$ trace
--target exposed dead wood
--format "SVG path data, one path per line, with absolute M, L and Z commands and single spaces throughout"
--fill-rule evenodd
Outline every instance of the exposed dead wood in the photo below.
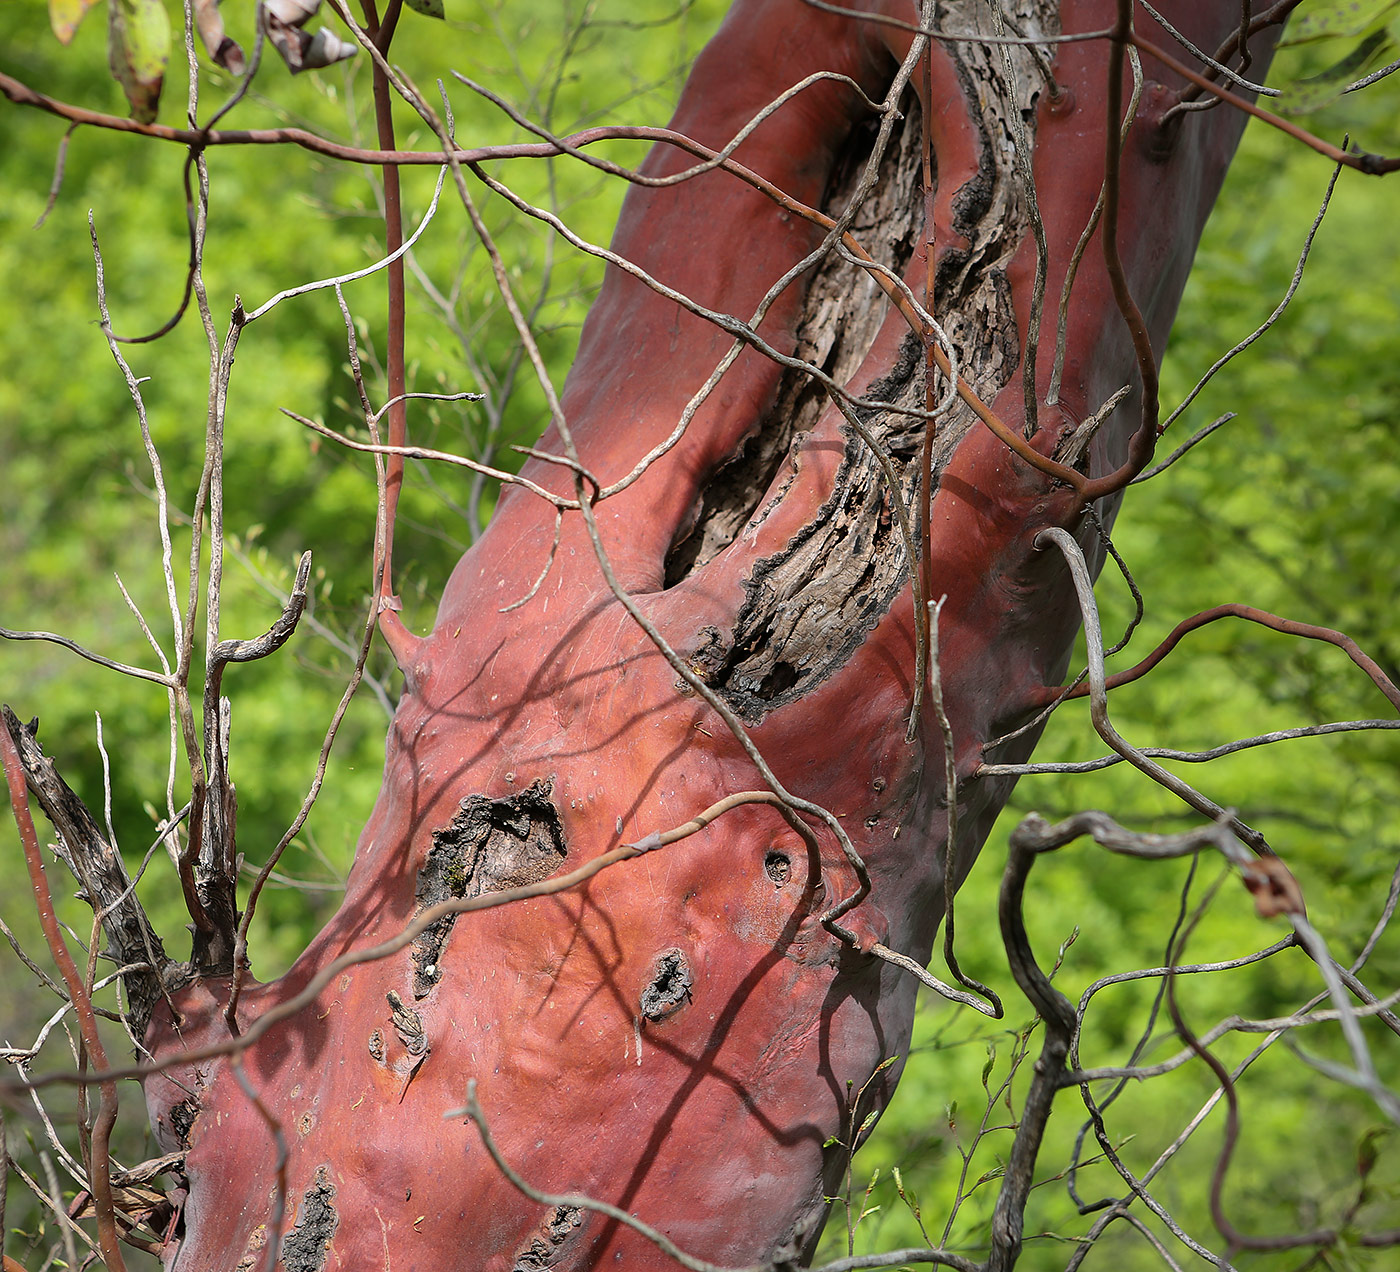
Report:
M 180 981 L 185 970 L 170 959 L 145 913 L 117 848 L 111 844 L 84 803 L 64 781 L 37 742 L 38 718 L 24 725 L 7 705 L 2 707 L 0 715 L 18 751 L 28 787 L 58 834 L 55 850 L 81 884 L 83 897 L 101 917 L 110 952 L 120 966 L 138 966 L 123 977 L 128 997 L 129 1028 L 136 1039 L 142 1038 L 153 1007 L 168 982 L 172 986 Z

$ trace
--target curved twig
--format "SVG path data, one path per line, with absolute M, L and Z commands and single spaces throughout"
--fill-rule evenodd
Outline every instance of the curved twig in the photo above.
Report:
M 431 202 L 419 225 L 412 235 L 388 252 L 384 257 L 373 264 L 345 274 L 319 280 L 282 290 L 254 309 L 246 313 L 244 320 L 245 324 L 256 321 L 284 300 L 318 290 L 337 287 L 370 276 L 395 264 L 410 250 L 426 230 L 436 213 L 448 166 L 442 164 Z M 401 393 L 391 398 L 385 409 L 400 403 L 409 395 Z
M 1255 623 L 1285 634 L 1329 643 L 1341 649 L 1370 679 L 1396 710 L 1400 713 L 1400 691 L 1376 662 L 1360 648 L 1352 638 L 1337 630 L 1287 619 L 1256 608 L 1236 603 L 1229 603 L 1202 611 L 1179 622 L 1154 650 L 1132 668 L 1105 677 L 1104 690 L 1108 691 L 1140 679 L 1160 663 L 1176 646 L 1185 635 L 1224 618 L 1233 617 Z M 1039 705 L 1060 693 L 1059 688 L 1047 688 L 1033 698 L 1032 705 Z M 1093 693 L 1091 685 L 1070 689 L 1065 698 L 1079 698 Z
M 689 1272 L 775 1272 L 793 1265 L 788 1256 L 779 1256 L 761 1263 L 735 1267 L 714 1264 L 683 1251 L 659 1230 L 613 1204 L 578 1193 L 552 1194 L 533 1187 L 508 1163 L 495 1142 L 477 1096 L 477 1079 L 468 1079 L 466 1106 L 443 1113 L 444 1119 L 465 1118 L 475 1125 L 488 1155 L 507 1180 L 526 1197 L 541 1205 L 592 1210 L 607 1217 L 637 1233 Z M 959 1255 L 940 1249 L 908 1249 L 869 1255 L 852 1256 L 817 1266 L 810 1272 L 855 1272 L 859 1269 L 891 1268 L 910 1263 L 926 1263 L 953 1268 L 957 1272 L 981 1272 L 980 1266 Z
M 1308 232 L 1296 266 L 1284 296 L 1268 317 L 1251 333 L 1215 361 L 1201 377 L 1179 405 L 1163 422 L 1161 428 L 1163 432 L 1181 415 L 1220 369 L 1262 337 L 1277 321 L 1288 307 L 1300 284 L 1317 232 L 1328 209 L 1342 167 L 1339 163 L 1334 169 L 1325 191 L 1321 204 Z M 1168 466 L 1207 433 L 1203 432 L 1192 439 L 1162 464 L 1134 479 L 1142 482 Z M 1210 431 L 1219 426 L 1229 415 L 1210 427 Z
M 1191 450 L 1221 427 L 1237 417 L 1237 412 L 1226 412 L 1200 429 L 1178 447 L 1163 461 L 1147 469 L 1129 482 L 1129 486 L 1143 483 L 1159 475 L 1177 462 Z
M 1056 526 L 1038 533 L 1035 543 L 1053 542 L 1062 552 L 1071 573 L 1082 616 L 1086 643 L 1091 719 L 1095 729 L 1108 745 L 1145 774 L 1201 813 L 1213 820 L 1226 815 L 1226 810 L 1129 744 L 1116 730 L 1109 719 L 1103 657 L 1103 638 L 1088 568 L 1078 544 L 1071 535 Z M 1264 838 L 1230 813 L 1229 817 L 1236 832 L 1261 853 L 1271 853 Z
M 517 887 L 469 897 L 451 898 L 423 909 L 395 935 L 374 945 L 345 952 L 321 968 L 296 995 L 277 1004 L 256 1018 L 238 1035 L 216 1043 L 177 1052 L 160 1062 L 102 1070 L 88 1075 L 89 1082 L 149 1077 L 173 1067 L 242 1053 L 278 1024 L 304 1010 L 342 972 L 352 967 L 381 960 L 407 947 L 428 928 L 445 917 L 485 910 L 564 892 L 616 864 L 646 855 L 695 834 L 724 812 L 751 803 L 771 803 L 813 852 L 818 848 L 811 828 L 795 816 L 783 797 L 770 790 L 736 792 L 708 807 L 685 823 L 662 832 L 652 832 L 633 843 L 623 843 L 567 873 Z M 79 1079 L 71 1072 L 57 1072 L 13 1083 L 21 1088 L 36 1090 L 51 1085 L 76 1083 Z
M 1203 751 L 1186 751 L 1167 748 L 1141 748 L 1141 753 L 1151 758 L 1190 763 L 1204 763 L 1241 751 L 1282 741 L 1346 732 L 1400 729 L 1400 720 L 1374 719 L 1336 722 L 1275 731 L 1229 742 Z M 1095 772 L 1124 762 L 1124 757 L 1117 753 L 1085 761 L 1014 764 L 983 764 L 975 773 L 980 777 L 1059 773 L 1067 774 Z
M 225 639 L 216 646 L 209 660 L 211 671 L 220 670 L 230 662 L 250 662 L 266 657 L 282 647 L 294 632 L 306 605 L 307 587 L 313 554 L 308 550 L 301 556 L 292 589 L 282 612 L 263 636 L 250 639 Z

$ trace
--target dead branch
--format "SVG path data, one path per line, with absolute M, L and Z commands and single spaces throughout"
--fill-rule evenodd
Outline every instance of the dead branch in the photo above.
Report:
M 3 762 L 13 814 L 18 828 L 40 921 L 50 952 L 62 975 L 78 1018 L 84 1044 L 99 1070 L 107 1068 L 105 1052 L 99 1036 L 89 994 L 64 941 L 54 910 L 25 789 L 26 773 L 12 729 L 13 714 L 7 708 L 3 711 L 5 728 L 0 731 L 0 758 Z M 114 1079 L 98 1079 L 102 1098 L 92 1130 L 89 1175 L 97 1209 L 97 1225 L 103 1257 L 110 1272 L 126 1272 L 114 1216 L 110 1171 L 109 1140 L 117 1116 L 118 1100 Z M 77 1082 L 84 1082 L 83 1074 L 77 1074 Z
M 37 720 L 25 726 L 7 705 L 0 709 L 0 720 L 28 786 L 60 838 L 56 849 L 83 889 L 86 900 L 101 916 L 109 944 L 119 964 L 139 966 L 125 976 L 132 1030 L 138 1039 L 143 1033 L 152 1008 L 163 992 L 164 979 L 175 969 L 135 893 L 118 849 L 106 837 L 88 809 L 58 773 L 37 742 Z

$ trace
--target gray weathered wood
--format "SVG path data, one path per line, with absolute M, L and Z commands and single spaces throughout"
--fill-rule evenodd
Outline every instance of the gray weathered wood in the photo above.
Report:
M 0 709 L 4 725 L 15 743 L 29 788 L 59 837 L 55 849 L 80 883 L 83 897 L 100 916 L 111 954 L 121 967 L 138 963 L 141 969 L 129 972 L 123 978 L 128 998 L 130 1027 L 134 1038 L 142 1038 L 153 1006 L 162 993 L 166 972 L 176 970 L 145 914 L 117 848 L 110 843 L 89 810 L 58 773 L 37 742 L 38 720 L 23 724 L 7 705 Z

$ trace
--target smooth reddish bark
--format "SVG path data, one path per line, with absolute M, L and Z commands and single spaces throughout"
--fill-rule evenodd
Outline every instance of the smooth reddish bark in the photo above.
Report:
M 458 917 L 424 987 L 411 950 L 344 972 L 305 1010 L 248 1049 L 243 1069 L 287 1138 L 290 1268 L 673 1267 L 645 1240 L 599 1214 L 557 1214 L 522 1198 L 487 1158 L 474 1127 L 441 1115 L 462 1105 L 470 1078 L 506 1157 L 535 1186 L 613 1201 L 705 1259 L 740 1264 L 811 1243 L 842 1167 L 847 1093 L 908 1045 L 917 986 L 912 976 L 838 942 L 819 917 L 857 882 L 832 837 L 818 824 L 819 860 L 772 806 L 746 805 L 675 845 L 614 867 L 570 892 Z M 433 840 L 474 796 L 497 801 L 497 820 L 523 817 L 520 795 L 539 782 L 559 814 L 563 870 L 682 822 L 724 795 L 764 784 L 714 711 L 677 689 L 677 676 L 606 588 L 578 513 L 566 514 L 558 558 L 537 595 L 516 611 L 548 556 L 555 514 L 543 501 L 516 487 L 448 582 L 432 634 L 401 653 L 407 686 L 389 738 L 383 791 L 360 842 L 343 907 L 285 978 L 247 990 L 239 1014 L 245 1025 L 294 994 L 334 957 L 392 937 L 414 916 Z M 965 872 L 1011 789 L 1009 779 L 973 780 L 986 741 L 1023 722 L 1036 693 L 1061 677 L 1079 617 L 1060 556 L 1035 551 L 1033 536 L 1048 524 L 1082 528 L 1079 502 L 973 426 L 938 477 L 928 550 L 941 611 L 941 665 L 960 778 L 957 873 Z M 788 788 L 833 810 L 870 867 L 873 894 L 844 920 L 860 936 L 925 960 L 941 920 L 946 826 L 941 733 L 928 712 L 913 745 L 903 740 L 914 662 L 912 598 L 906 585 L 835 672 L 758 721 L 751 734 Z M 827 502 L 849 441 L 844 420 L 830 409 L 779 470 L 752 521 L 730 546 L 672 587 L 663 588 L 665 555 L 714 469 L 735 451 L 775 395 L 781 369 L 747 350 L 698 414 L 682 442 L 596 515 L 616 575 L 682 656 L 702 663 L 711 632 L 731 633 L 759 568 L 801 535 Z M 728 336 L 613 269 L 588 321 L 563 401 L 584 464 L 605 483 L 621 477 L 664 435 L 730 343 Z M 222 1059 L 147 1081 L 150 1116 L 167 1148 L 189 1143 L 186 1233 L 172 1263 L 181 1272 L 260 1265 L 274 1193 L 274 1139 Z M 742 316 L 822 235 L 728 174 L 712 173 L 677 187 L 629 194 L 614 248 L 704 304 Z M 672 127 L 718 147 L 781 89 L 816 70 L 840 70 L 878 99 L 911 35 L 783 0 L 740 0 L 693 73 Z M 1123 157 L 1121 243 L 1126 272 L 1159 351 L 1243 120 L 1222 108 L 1159 127 L 1173 87 L 1149 81 Z M 1059 45 L 1054 73 L 1074 99 L 1035 120 L 1035 172 L 1051 253 L 1040 389 L 1050 376 L 1059 280 L 1103 182 L 1107 41 Z M 1076 283 L 1061 412 L 1043 407 L 1034 445 L 1045 454 L 1136 371 L 1096 242 Z M 736 156 L 806 204 L 820 204 L 834 163 L 863 109 L 848 86 L 824 82 L 782 108 Z M 936 47 L 932 78 L 939 256 L 967 247 L 956 218 L 983 159 L 956 70 Z M 179 995 L 180 1027 L 159 1007 L 147 1039 L 162 1059 L 222 1037 L 227 984 L 215 979 Z M 1239 13 L 1212 0 L 1182 0 L 1171 17 L 1207 49 L 1224 40 Z M 1090 472 L 1116 469 L 1138 420 L 1135 395 L 1096 436 Z M 891 316 L 850 387 L 859 392 L 891 371 L 908 327 Z M 1036 251 L 1027 238 L 1006 273 L 1019 331 L 1024 334 Z M 776 304 L 760 330 L 779 349 L 795 348 L 802 283 Z M 1104 0 L 1069 0 L 1063 30 L 1106 28 L 1116 8 Z M 431 1050 L 416 1056 L 392 1017 L 390 993 L 418 1017 Z M 1014 428 L 1025 418 L 1018 370 L 991 403 Z M 571 496 L 565 470 L 533 459 L 525 475 Z M 646 171 L 674 172 L 692 160 L 660 146 Z M 871 1087 L 877 1108 L 892 1094 L 898 1064 Z M 996 752 L 1000 761 L 1028 754 L 1033 733 Z M 921 293 L 926 263 L 916 251 L 906 275 Z M 551 846 L 534 828 L 532 878 Z M 912 21 L 914 8 L 888 0 L 887 11 Z M 646 1012 L 669 991 L 674 1011 Z

